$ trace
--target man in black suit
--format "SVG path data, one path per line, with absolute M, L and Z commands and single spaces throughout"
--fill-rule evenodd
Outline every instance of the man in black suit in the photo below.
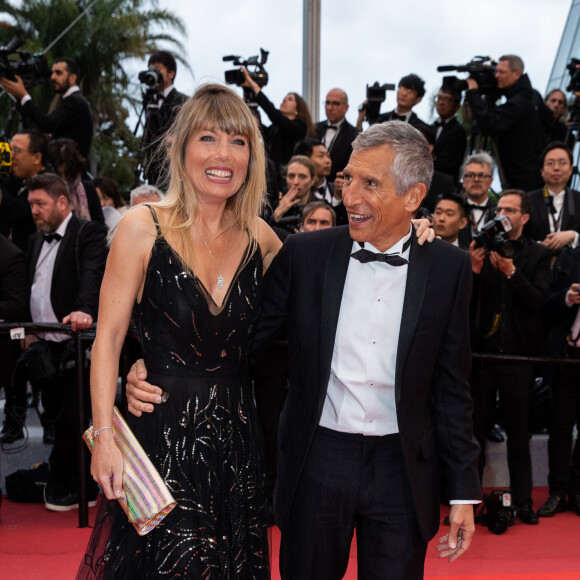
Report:
M 143 138 L 146 157 L 145 164 L 145 176 L 149 184 L 166 189 L 166 177 L 163 170 L 164 156 L 159 149 L 162 144 L 162 140 L 167 131 L 171 126 L 180 108 L 187 99 L 187 96 L 177 91 L 173 84 L 176 76 L 177 64 L 174 56 L 169 51 L 158 51 L 149 58 L 148 67 L 156 70 L 159 75 L 159 83 L 149 95 L 154 95 L 154 99 L 144 101 L 147 108 L 147 118 Z
M 541 312 L 547 294 L 550 277 L 550 253 L 548 249 L 522 234 L 526 222 L 530 219 L 531 205 L 526 193 L 521 190 L 505 190 L 498 202 L 496 214 L 510 220 L 512 230 L 507 232 L 513 253 L 509 254 L 503 249 L 476 248 L 473 240 L 470 250 L 474 280 L 474 292 L 472 302 L 472 347 L 478 352 L 501 354 L 530 355 L 536 354 L 543 340 Z M 474 364 L 471 380 L 472 394 L 475 403 L 474 418 L 474 429 L 483 451 L 485 443 L 485 435 L 493 425 L 496 394 L 499 390 L 501 422 L 507 432 L 507 457 L 513 502 L 520 520 L 526 524 L 538 524 L 538 518 L 532 508 L 532 477 L 528 430 L 534 374 L 532 366 L 519 363 L 486 361 Z M 485 452 L 480 455 L 480 474 L 484 472 Z
M 28 320 L 28 288 L 24 255 L 20 249 L 5 237 L 0 234 L 0 321 L 9 322 L 16 322 Z M 0 436 L 0 443 L 11 443 L 23 437 L 23 426 L 26 407 L 17 409 L 14 401 L 8 401 L 11 390 L 12 376 L 16 362 L 20 353 L 20 346 L 18 341 L 11 340 L 7 334 L 0 334 L 0 387 L 5 389 L 6 396 L 5 417 L 3 426 Z
M 357 129 L 348 122 L 345 117 L 349 107 L 347 94 L 341 89 L 337 88 L 333 88 L 328 92 L 325 102 L 325 109 L 327 120 L 316 123 L 317 138 L 322 141 L 329 153 L 332 161 L 332 165 L 330 174 L 328 178 L 331 183 L 335 181 L 337 173 L 342 171 L 347 164 L 352 152 L 352 142 L 356 137 L 358 133 Z
M 97 316 L 99 292 L 107 255 L 105 227 L 93 221 L 86 222 L 74 216 L 70 208 L 68 186 L 60 177 L 47 173 L 30 178 L 28 198 L 38 231 L 31 241 L 28 263 L 30 290 L 30 314 L 33 322 L 60 322 L 71 325 L 72 330 L 81 330 L 91 327 Z M 48 404 L 46 410 L 51 416 L 46 418 L 55 424 L 55 444 L 49 460 L 51 473 L 45 490 L 45 504 L 48 509 L 62 511 L 78 507 L 76 448 L 78 439 L 81 435 L 76 428 L 76 401 L 77 393 L 75 370 L 66 365 L 69 359 L 63 358 L 70 343 L 70 334 L 44 333 L 42 337 L 28 334 L 25 338 L 25 348 L 34 342 L 42 341 L 51 354 L 55 368 L 61 370 L 44 385 Z
M 553 252 L 559 252 L 565 245 L 573 248 L 578 247 L 580 227 L 580 192 L 569 188 L 567 184 L 572 174 L 573 168 L 573 162 L 572 153 L 563 142 L 553 142 L 546 147 L 541 156 L 541 175 L 545 184 L 543 188 L 529 192 L 529 197 L 533 208 L 531 217 L 524 230 L 525 235 L 535 240 L 539 241 Z
M 378 577 L 411 580 L 422 578 L 427 543 L 439 528 L 439 460 L 447 466 L 452 505 L 449 532 L 440 540 L 440 555 L 452 561 L 468 549 L 474 530 L 472 505 L 481 497 L 476 465 L 479 449 L 472 436 L 471 407 L 467 381 L 470 365 L 468 310 L 471 276 L 468 254 L 440 240 L 419 248 L 409 222 L 425 194 L 434 165 L 425 139 L 407 123 L 395 122 L 375 125 L 356 138 L 345 174 L 344 200 L 349 214 L 349 225 L 289 237 L 269 271 L 256 342 L 263 343 L 287 321 L 290 356 L 289 392 L 280 420 L 278 474 L 274 513 L 282 532 L 280 563 L 282 579 L 342 578 L 347 568 L 352 535 L 356 524 L 359 580 Z M 129 388 L 131 409 L 150 410 L 136 399 L 155 401 L 147 393 Z M 369 260 L 369 253 L 389 254 L 380 261 Z
M 465 155 L 467 142 L 466 132 L 455 116 L 460 106 L 461 94 L 454 92 L 451 87 L 444 85 L 439 90 L 435 106 L 440 119 L 432 125 L 435 132 L 435 143 L 433 152 L 435 169 L 451 176 L 457 184 L 459 173 Z
M 433 229 L 438 237 L 447 242 L 465 249 L 468 247 L 459 240 L 459 231 L 466 226 L 468 222 L 466 205 L 464 200 L 459 195 L 452 193 L 446 193 L 438 200 L 433 213 Z
M 78 83 L 80 76 L 78 65 L 71 59 L 64 57 L 55 60 L 52 69 L 51 78 L 55 92 L 62 96 L 57 108 L 49 114 L 44 113 L 33 101 L 20 77 L 16 75 L 14 81 L 4 78 L 0 79 L 0 84 L 4 90 L 19 100 L 20 105 L 23 116 L 29 118 L 42 132 L 52 134 L 53 139 L 64 137 L 72 139 L 76 142 L 83 157 L 88 158 L 93 136 L 93 119 L 89 103 L 83 96 L 79 88 Z

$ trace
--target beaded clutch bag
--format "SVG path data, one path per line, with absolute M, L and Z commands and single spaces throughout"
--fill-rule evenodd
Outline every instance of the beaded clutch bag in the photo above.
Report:
M 122 508 L 140 536 L 145 535 L 158 525 L 161 521 L 177 504 L 163 480 L 123 418 L 115 406 L 112 424 L 115 441 L 123 457 L 124 469 L 122 478 L 123 484 L 123 494 L 118 500 Z M 93 449 L 93 426 L 82 435 L 91 453 Z

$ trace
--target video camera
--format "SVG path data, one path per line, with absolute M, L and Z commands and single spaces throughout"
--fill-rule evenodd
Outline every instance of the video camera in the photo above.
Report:
M 241 60 L 240 56 L 235 55 L 223 56 L 223 62 L 232 61 L 235 66 L 241 66 L 246 67 L 251 78 L 261 88 L 267 85 L 269 79 L 268 74 L 264 67 L 270 52 L 260 48 L 260 56 L 256 55 L 250 57 L 246 60 Z M 225 80 L 226 84 L 233 84 L 240 86 L 244 83 L 245 79 L 243 71 L 239 69 L 225 70 Z M 244 100 L 247 104 L 253 101 L 253 92 L 249 89 L 243 86 L 244 96 Z M 247 67 L 253 67 L 252 69 Z
M 501 535 L 515 522 L 516 514 L 516 510 L 512 504 L 512 495 L 510 490 L 495 490 L 491 492 L 483 494 L 483 501 L 477 515 L 476 521 L 488 527 L 489 531 L 497 535 Z
M 519 246 L 518 242 L 509 239 L 508 232 L 512 230 L 512 225 L 508 217 L 504 215 L 499 215 L 485 223 L 482 228 L 473 239 L 476 248 L 483 247 L 490 251 L 495 251 L 501 256 L 507 258 L 513 258 Z
M 366 120 L 371 124 L 376 123 L 380 113 L 381 104 L 386 100 L 386 91 L 391 90 L 395 90 L 396 88 L 395 84 L 390 83 L 386 83 L 380 86 L 377 80 L 373 85 L 366 85 L 366 97 L 367 103 L 360 109 L 366 111 Z
M 6 46 L 0 47 L 0 77 L 15 81 L 15 75 L 20 76 L 27 88 L 38 82 L 50 76 L 51 70 L 48 64 L 45 54 L 40 53 L 32 55 L 29 52 L 17 50 L 24 42 L 16 35 Z M 9 58 L 14 56 L 17 58 Z
M 447 72 L 452 71 L 463 72 L 467 72 L 478 84 L 480 91 L 495 102 L 499 95 L 495 73 L 496 65 L 495 61 L 488 56 L 475 56 L 471 61 L 464 65 L 444 65 L 436 67 L 438 72 Z M 454 76 L 447 76 L 443 78 L 443 86 L 448 87 L 453 93 L 459 93 L 468 89 L 467 81 Z

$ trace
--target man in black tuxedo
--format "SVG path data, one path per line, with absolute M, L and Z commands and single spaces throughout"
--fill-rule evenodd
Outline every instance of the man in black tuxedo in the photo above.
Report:
M 70 208 L 68 186 L 60 177 L 48 173 L 30 178 L 28 198 L 38 231 L 31 240 L 30 250 L 27 257 L 30 289 L 30 313 L 33 322 L 60 322 L 71 325 L 72 330 L 82 330 L 90 327 L 97 318 L 99 292 L 107 255 L 105 227 L 94 221 L 86 222 L 74 216 Z M 51 354 L 55 368 L 61 369 L 44 387 L 49 398 L 46 410 L 55 426 L 55 443 L 50 458 L 50 475 L 45 491 L 45 504 L 48 509 L 62 511 L 78 507 L 76 448 L 78 439 L 81 435 L 76 428 L 76 399 L 77 393 L 75 369 L 65 368 L 68 359 L 62 358 L 70 343 L 70 335 L 44 332 L 42 336 L 26 335 L 25 348 L 34 342 L 42 341 Z
M 83 157 L 88 158 L 93 136 L 93 120 L 89 102 L 83 97 L 78 85 L 80 75 L 77 63 L 71 59 L 64 57 L 55 60 L 52 69 L 51 78 L 55 92 L 62 96 L 57 108 L 49 114 L 44 113 L 33 101 L 20 77 L 16 75 L 14 81 L 4 78 L 0 79 L 0 84 L 4 90 L 19 100 L 20 105 L 23 116 L 29 118 L 42 132 L 51 134 L 54 139 L 64 137 L 72 139 L 76 142 Z
M 0 234 L 0 321 L 9 322 L 16 322 L 28 320 L 28 288 L 24 255 L 21 250 L 4 236 Z M 7 334 L 0 334 L 0 387 L 4 387 L 8 399 L 14 368 L 20 353 L 20 346 L 18 341 L 11 340 Z M 3 427 L 0 436 L 0 443 L 10 443 L 23 438 L 23 424 L 26 407 L 17 410 L 13 401 L 6 401 L 5 416 Z
M 466 226 L 468 222 L 467 213 L 468 211 L 464 200 L 458 195 L 454 193 L 448 193 L 441 196 L 436 205 L 433 214 L 433 229 L 438 237 L 447 242 L 462 248 L 467 249 L 468 247 L 458 238 L 460 230 Z
M 472 303 L 472 324 L 473 348 L 478 352 L 501 354 L 536 355 L 544 339 L 541 315 L 550 280 L 550 253 L 548 249 L 522 234 L 524 226 L 530 217 L 531 205 L 526 193 L 521 190 L 505 190 L 496 207 L 497 215 L 509 219 L 511 226 L 508 236 L 513 254 L 507 256 L 503 249 L 491 250 L 482 246 L 476 249 L 474 240 L 470 246 L 470 250 L 474 280 L 474 291 Z M 507 456 L 513 505 L 521 522 L 532 525 L 538 523 L 538 518 L 532 508 L 532 477 L 528 430 L 534 374 L 532 366 L 519 363 L 486 361 L 475 364 L 471 377 L 472 395 L 475 403 L 474 429 L 483 451 L 485 443 L 485 435 L 493 425 L 496 395 L 499 390 L 501 423 L 507 432 Z M 480 474 L 484 472 L 485 452 L 480 455 Z
M 572 174 L 573 168 L 573 162 L 572 153 L 563 142 L 553 142 L 546 147 L 541 156 L 541 175 L 545 184 L 543 188 L 529 192 L 529 197 L 532 204 L 532 214 L 524 230 L 525 235 L 535 240 L 539 241 L 553 252 L 559 252 L 565 245 L 574 248 L 578 246 L 580 227 L 580 192 L 569 188 L 567 184 Z
M 345 117 L 349 107 L 347 94 L 341 89 L 337 88 L 333 88 L 327 94 L 325 102 L 325 109 L 327 120 L 316 123 L 317 138 L 322 141 L 329 153 L 332 161 L 332 165 L 330 174 L 328 178 L 331 183 L 335 181 L 337 173 L 342 171 L 347 164 L 352 152 L 352 143 L 358 133 L 357 129 L 348 122 Z
M 359 580 L 379 577 L 410 580 L 422 578 L 427 543 L 439 528 L 439 471 L 441 459 L 448 469 L 449 494 L 453 501 L 450 531 L 440 540 L 440 555 L 452 561 L 468 549 L 474 530 L 472 505 L 481 497 L 476 465 L 479 448 L 472 436 L 471 407 L 467 381 L 470 365 L 468 317 L 471 271 L 468 254 L 440 240 L 419 248 L 409 222 L 425 195 L 433 169 L 432 158 L 424 137 L 407 123 L 395 122 L 373 126 L 355 139 L 351 158 L 345 170 L 344 200 L 349 214 L 349 225 L 289 237 L 269 270 L 256 343 L 261 345 L 287 321 L 290 356 L 289 390 L 279 427 L 279 452 L 275 515 L 282 532 L 280 563 L 282 579 L 340 579 L 347 569 L 352 534 L 356 524 Z M 134 377 L 133 381 L 148 392 L 129 386 L 130 408 L 139 412 L 153 408 L 138 401 L 154 401 L 153 391 Z M 372 261 L 373 252 L 386 255 L 382 261 Z
M 147 119 L 143 138 L 146 157 L 145 164 L 145 176 L 149 184 L 159 187 L 166 191 L 166 177 L 163 169 L 164 157 L 159 148 L 162 144 L 162 140 L 167 131 L 171 126 L 180 108 L 188 97 L 176 90 L 173 84 L 176 76 L 177 64 L 174 56 L 169 51 L 158 51 L 149 57 L 148 68 L 154 68 L 159 74 L 160 80 L 153 92 L 155 96 L 154 101 L 146 100 L 144 104 L 147 108 Z
M 439 90 L 435 106 L 440 119 L 432 125 L 435 132 L 435 143 L 433 152 L 435 169 L 452 177 L 457 184 L 459 173 L 465 155 L 467 142 L 466 132 L 455 116 L 460 106 L 461 94 L 454 92 L 451 87 L 444 85 Z

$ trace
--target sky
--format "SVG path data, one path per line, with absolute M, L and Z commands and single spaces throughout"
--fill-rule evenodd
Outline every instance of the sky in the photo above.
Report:
M 489 56 L 497 60 L 503 54 L 516 54 L 522 57 L 533 86 L 544 94 L 572 0 L 449 0 L 438 2 L 423 0 L 390 1 L 380 0 L 321 0 L 320 93 L 319 119 L 325 118 L 322 103 L 328 90 L 337 86 L 347 91 L 350 106 L 346 119 L 355 124 L 358 105 L 365 99 L 366 83 L 397 83 L 402 76 L 412 72 L 425 79 L 427 94 L 415 110 L 424 121 L 433 121 L 432 102 L 444 76 L 436 70 L 438 65 L 464 65 L 475 55 Z M 225 70 L 232 68 L 232 63 L 222 62 L 222 56 L 233 54 L 246 58 L 259 54 L 260 47 L 270 52 L 266 66 L 270 79 L 263 91 L 277 107 L 287 92 L 302 93 L 303 0 L 245 0 L 159 0 L 159 6 L 181 17 L 187 27 L 187 36 L 182 40 L 193 75 L 182 66 L 178 66 L 176 85 L 179 90 L 189 95 L 203 82 L 223 82 Z M 395 105 L 395 92 L 388 92 L 382 111 L 391 110 Z M 137 63 L 136 71 L 146 68 L 144 63 Z

